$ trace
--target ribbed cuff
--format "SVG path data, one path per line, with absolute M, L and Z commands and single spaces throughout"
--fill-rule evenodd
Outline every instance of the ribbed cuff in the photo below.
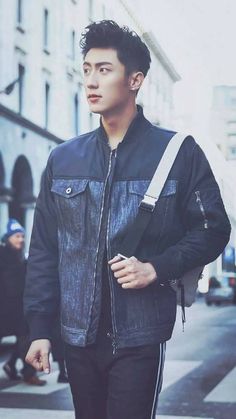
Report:
M 29 326 L 29 338 L 30 342 L 40 339 L 47 339 L 51 340 L 52 339 L 53 329 L 53 319 L 51 315 L 38 313 L 32 312 L 34 313 L 28 313 L 27 317 L 27 321 Z
M 180 273 L 175 259 L 171 258 L 169 254 L 165 254 L 163 253 L 162 255 L 158 255 L 154 257 L 147 260 L 146 261 L 152 264 L 156 272 L 158 281 L 160 284 L 164 284 L 168 282 L 181 276 L 181 271 Z

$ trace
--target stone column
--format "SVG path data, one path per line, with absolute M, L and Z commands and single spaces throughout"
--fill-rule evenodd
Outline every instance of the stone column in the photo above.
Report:
M 8 202 L 5 201 L 5 202 L 0 199 L 0 238 L 1 239 L 3 235 L 6 231 L 6 229 L 8 218 Z
M 25 252 L 28 256 L 30 241 L 33 223 L 34 212 L 35 206 L 35 202 L 27 204 L 23 204 L 23 206 L 25 210 Z
M 6 228 L 9 217 L 9 203 L 12 199 L 11 195 L 8 193 L 6 188 L 4 188 L 5 190 L 3 194 L 0 194 L 0 241 L 5 231 L 6 233 Z

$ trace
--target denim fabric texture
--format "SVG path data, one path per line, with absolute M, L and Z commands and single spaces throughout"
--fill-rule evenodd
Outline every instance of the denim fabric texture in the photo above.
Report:
M 128 227 L 134 220 L 138 211 L 138 206 L 150 182 L 167 144 L 175 133 L 152 125 L 143 115 L 141 107 L 138 114 L 130 126 L 122 142 L 112 152 L 102 125 L 95 131 L 65 142 L 53 150 L 49 158 L 36 206 L 28 265 L 25 295 L 25 310 L 31 332 L 31 340 L 44 337 L 50 338 L 53 320 L 60 307 L 62 337 L 70 345 L 85 346 L 96 341 L 101 304 L 102 264 L 105 248 L 109 259 L 119 253 L 119 245 L 124 237 Z M 229 239 L 230 227 L 218 186 L 205 155 L 191 136 L 183 143 L 160 196 L 147 229 L 135 255 L 139 260 L 151 262 L 156 270 L 158 280 L 144 289 L 123 290 L 109 269 L 113 334 L 113 339 L 117 348 L 159 343 L 170 339 L 176 316 L 176 295 L 169 283 L 194 267 L 211 262 L 222 252 Z

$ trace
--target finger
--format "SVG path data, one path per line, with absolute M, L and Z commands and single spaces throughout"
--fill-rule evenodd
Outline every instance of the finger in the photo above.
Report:
M 50 366 L 49 357 L 49 353 L 45 352 L 47 353 L 43 353 L 41 358 L 42 362 L 43 370 L 46 374 L 49 374 L 50 372 Z
M 116 271 L 114 271 L 114 276 L 116 279 L 124 277 L 130 274 L 131 273 L 127 268 L 126 266 L 126 268 Z
M 39 371 L 43 370 L 42 369 L 42 363 L 40 363 L 39 357 L 39 353 L 37 352 L 35 353 L 27 353 L 26 358 L 25 356 L 25 361 L 30 365 L 31 365 Z
M 116 271 L 124 268 L 128 266 L 129 266 L 129 267 L 133 265 L 134 267 L 134 262 L 136 261 L 132 260 L 130 259 L 132 258 L 126 258 L 128 259 L 123 259 L 120 261 L 116 262 L 111 265 L 111 269 L 114 271 Z
M 129 259 L 127 259 L 125 265 L 120 265 L 116 264 L 116 267 L 113 266 L 113 269 L 114 275 L 116 278 L 121 277 L 125 275 L 137 273 L 138 272 L 138 268 L 137 264 L 132 261 Z M 123 266 L 123 268 L 121 267 Z M 117 269 L 118 268 L 120 269 Z
M 129 283 L 136 281 L 135 276 L 132 274 L 119 278 L 118 278 L 117 282 L 120 284 Z
M 132 280 L 134 281 L 126 282 L 122 284 L 121 285 L 123 289 L 135 289 L 142 288 L 142 285 L 141 287 L 138 280 Z
M 112 258 L 112 259 L 108 261 L 108 264 L 111 265 L 113 263 L 117 262 L 121 260 L 121 257 L 120 257 L 116 255 L 116 256 Z
M 37 359 L 34 359 L 30 364 L 39 372 L 43 371 L 43 365 L 41 361 Z
M 38 352 L 31 355 L 27 355 L 25 359 L 25 361 L 33 367 L 38 371 L 42 371 L 42 363 L 39 356 Z
M 121 285 L 123 287 L 121 288 L 128 289 L 140 289 L 144 288 L 149 284 L 143 283 L 143 282 L 139 280 L 134 280 L 136 281 L 130 281 L 132 282 L 125 283 Z
M 111 266 L 111 270 L 114 272 L 120 270 L 124 268 L 129 264 L 129 260 L 128 259 L 126 260 L 122 260 L 118 262 L 112 264 Z

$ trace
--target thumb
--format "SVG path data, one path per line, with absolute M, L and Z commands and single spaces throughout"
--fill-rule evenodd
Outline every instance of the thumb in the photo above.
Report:
M 49 374 L 51 369 L 50 366 L 49 357 L 49 353 L 43 353 L 41 357 L 42 363 L 42 368 L 44 372 L 44 373 Z

